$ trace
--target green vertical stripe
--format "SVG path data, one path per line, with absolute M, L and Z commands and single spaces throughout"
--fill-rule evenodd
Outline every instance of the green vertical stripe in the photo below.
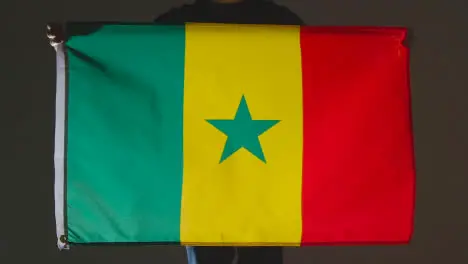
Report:
M 185 31 L 184 26 L 140 26 L 107 25 L 91 35 L 73 37 L 68 41 L 69 75 L 67 170 L 67 208 L 69 241 L 77 243 L 118 242 L 176 242 L 180 240 L 180 212 L 183 170 L 183 106 Z

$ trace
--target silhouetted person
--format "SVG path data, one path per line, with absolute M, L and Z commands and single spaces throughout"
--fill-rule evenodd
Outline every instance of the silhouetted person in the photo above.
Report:
M 188 4 L 181 7 L 172 9 L 166 13 L 161 15 L 155 19 L 155 23 L 162 24 L 183 24 L 187 22 L 212 23 L 258 24 L 297 25 L 302 25 L 303 21 L 295 14 L 285 7 L 280 6 L 269 0 L 198 0 L 193 4 Z M 189 247 L 187 251 L 189 259 L 189 264 L 282 264 L 282 249 L 279 247 L 242 247 L 238 248 L 230 247 L 199 247 L 191 248 Z M 52 25 L 48 27 L 48 35 L 52 45 L 62 42 L 65 38 L 62 28 L 58 25 Z

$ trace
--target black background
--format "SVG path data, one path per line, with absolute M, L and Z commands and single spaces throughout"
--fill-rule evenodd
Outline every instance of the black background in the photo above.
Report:
M 311 25 L 399 25 L 411 27 L 414 35 L 411 54 L 411 77 L 417 170 L 417 200 L 414 238 L 409 246 L 369 246 L 290 248 L 285 250 L 285 264 L 366 263 L 468 263 L 468 180 L 468 92 L 467 20 L 468 0 L 427 1 L 417 0 L 278 0 L 277 2 L 288 6 Z M 1 123 L 0 192 L 0 263 L 111 263 L 116 264 L 185 263 L 184 248 L 174 246 L 120 247 L 79 247 L 67 252 L 59 252 L 56 247 L 53 196 L 53 157 L 55 90 L 55 53 L 45 39 L 45 24 L 51 21 L 75 20 L 148 21 L 172 7 L 181 4 L 183 0 L 34 0 L 24 1 L 2 0 L 0 4 L 1 39 L 0 58 Z

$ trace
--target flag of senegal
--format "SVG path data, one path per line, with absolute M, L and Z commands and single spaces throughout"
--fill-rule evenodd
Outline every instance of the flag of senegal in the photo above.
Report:
M 313 27 L 205 24 L 187 24 L 182 26 L 104 24 L 89 34 L 73 35 L 57 49 L 57 104 L 55 178 L 57 233 L 60 246 L 71 244 L 134 242 L 179 243 L 187 245 L 292 246 L 319 244 L 378 243 L 404 243 L 409 241 L 412 231 L 414 199 L 414 171 L 408 67 L 408 50 L 404 43 L 406 31 L 400 28 Z

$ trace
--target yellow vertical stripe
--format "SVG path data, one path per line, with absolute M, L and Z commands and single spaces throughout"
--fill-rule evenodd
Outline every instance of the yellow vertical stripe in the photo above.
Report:
M 188 24 L 186 28 L 185 86 L 184 103 L 184 172 L 181 214 L 181 241 L 185 244 L 257 245 L 300 244 L 301 238 L 302 120 L 302 86 L 300 36 L 300 27 L 288 26 L 257 26 Z M 220 164 L 220 160 L 227 136 L 208 123 L 206 119 L 234 119 L 241 97 L 245 96 L 252 119 L 282 120 L 259 137 L 265 158 L 266 164 L 245 149 L 240 149 Z

